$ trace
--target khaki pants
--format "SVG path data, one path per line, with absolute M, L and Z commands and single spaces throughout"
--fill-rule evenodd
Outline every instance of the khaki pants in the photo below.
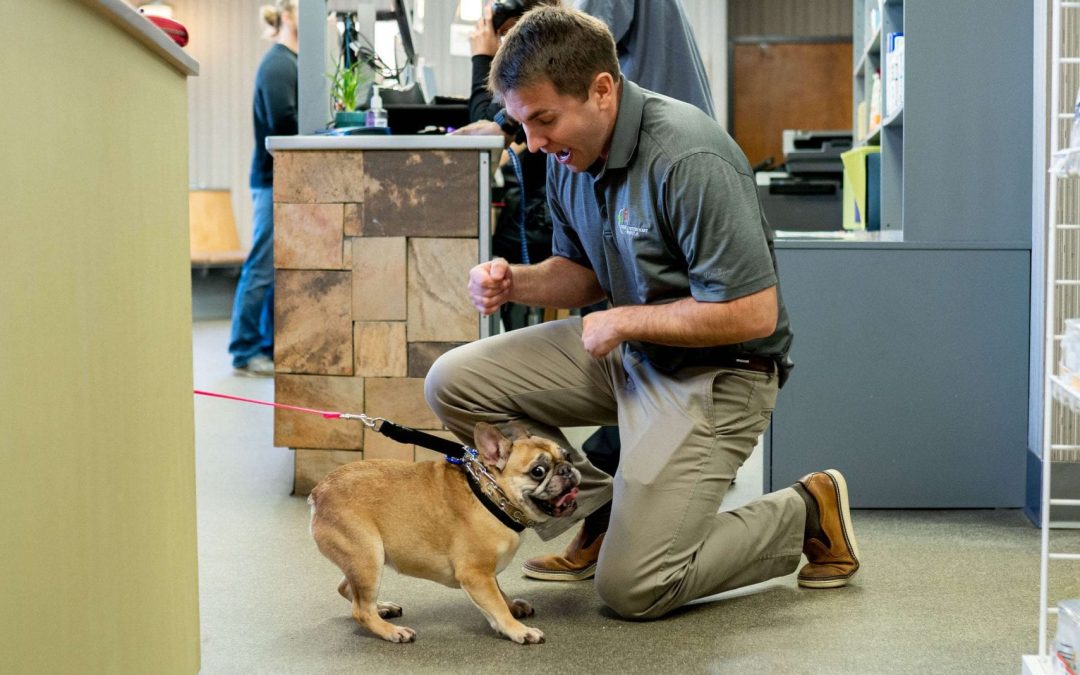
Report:
M 471 444 L 473 427 L 479 420 L 499 425 L 521 419 L 538 434 L 552 439 L 570 451 L 582 475 L 576 518 L 553 520 L 536 529 L 544 540 L 552 538 L 611 499 L 613 511 L 594 579 L 599 596 L 614 610 L 626 618 L 656 618 L 689 601 L 793 572 L 800 560 L 806 505 L 792 488 L 783 489 L 733 511 L 718 513 L 719 506 L 736 472 L 750 454 L 770 420 L 777 393 L 776 375 L 726 368 L 689 367 L 668 375 L 617 350 L 598 360 L 583 350 L 579 317 L 530 327 L 471 343 L 448 352 L 434 364 L 426 379 L 426 397 L 436 414 L 464 442 Z M 622 447 L 620 465 L 614 480 L 594 467 L 568 443 L 558 427 L 617 424 Z

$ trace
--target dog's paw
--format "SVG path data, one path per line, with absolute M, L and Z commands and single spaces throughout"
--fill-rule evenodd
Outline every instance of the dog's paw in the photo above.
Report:
M 528 602 L 522 599 L 515 599 L 509 604 L 509 608 L 513 616 L 518 619 L 534 616 L 534 610 Z
M 544 634 L 541 630 L 522 625 L 520 630 L 514 631 L 507 634 L 510 639 L 520 644 L 537 644 L 545 642 Z
M 379 601 L 377 604 L 377 611 L 380 618 L 385 619 L 401 617 L 403 614 L 403 610 L 401 606 L 391 602 Z
M 414 641 L 416 636 L 416 631 L 408 627 L 402 626 L 392 626 L 390 631 L 382 636 L 385 640 L 396 643 L 409 643 Z

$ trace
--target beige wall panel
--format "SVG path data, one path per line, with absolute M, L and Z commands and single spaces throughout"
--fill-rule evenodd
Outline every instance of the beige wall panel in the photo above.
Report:
M 354 461 L 360 461 L 363 457 L 363 452 L 323 449 L 296 449 L 293 494 L 297 496 L 307 496 L 318 482 L 334 469 Z
M 342 269 L 343 225 L 343 206 L 339 204 L 304 204 L 280 203 L 274 205 L 274 267 L 279 268 L 310 269 Z
M 406 326 L 404 322 L 356 322 L 354 330 L 354 349 L 356 357 L 355 372 L 359 377 L 403 377 L 407 375 L 408 365 L 406 345 Z
M 350 314 L 351 296 L 351 273 L 340 271 L 314 271 L 280 270 L 276 272 L 275 311 L 275 367 L 278 372 L 333 375 L 353 375 L 352 321 Z
M 442 424 L 428 406 L 424 397 L 424 380 L 419 378 L 365 378 L 365 398 L 367 405 L 367 414 L 371 417 L 382 417 L 398 424 L 419 429 L 434 429 L 441 428 Z
M 362 422 L 355 420 L 327 419 L 315 414 L 278 408 L 274 412 L 274 445 L 282 447 L 340 449 L 363 450 Z M 362 378 L 350 377 L 289 375 L 278 373 L 275 379 L 275 401 L 284 404 L 329 411 L 360 413 L 364 411 L 364 382 Z
M 406 269 L 407 265 L 406 239 L 402 237 L 359 237 L 353 239 L 352 270 L 352 296 L 351 305 L 353 318 L 358 321 L 398 321 L 407 319 L 406 295 L 407 285 Z
M 284 151 L 274 154 L 274 201 L 300 203 L 342 203 L 363 201 L 364 187 L 364 153 L 328 151 Z
M 375 151 L 365 154 L 365 190 L 362 227 L 362 235 L 369 236 L 477 237 L 478 232 L 478 161 L 476 152 L 425 151 Z
M 1 84 L 0 224 L 4 261 L 0 268 L 0 572 L 0 671 L 7 673 L 197 673 L 200 669 L 189 228 L 187 77 L 107 18 L 98 3 L 58 0 L 3 3 L 4 20 L 0 30 L 0 80 Z
M 476 340 L 479 336 L 478 314 L 469 301 L 466 289 L 469 270 L 478 262 L 477 242 L 473 240 L 447 239 L 424 239 L 414 238 L 409 240 L 408 261 L 408 341 L 413 342 L 458 342 Z

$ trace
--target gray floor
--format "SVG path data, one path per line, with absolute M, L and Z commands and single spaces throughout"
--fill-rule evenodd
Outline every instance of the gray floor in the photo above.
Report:
M 371 637 L 352 623 L 348 604 L 335 592 L 340 573 L 317 552 L 308 532 L 308 509 L 304 499 L 291 497 L 292 451 L 272 446 L 272 411 L 260 406 L 195 397 L 202 664 L 205 673 L 462 672 L 656 672 L 660 670 L 723 673 L 1019 673 L 1021 655 L 1037 649 L 1039 534 L 1018 511 L 859 511 L 854 518 L 865 566 L 850 588 L 822 591 L 799 590 L 793 576 L 690 606 L 659 622 L 622 622 L 602 606 L 588 581 L 568 584 L 534 582 L 520 577 L 518 562 L 533 555 L 561 548 L 570 534 L 547 545 L 528 532 L 516 559 L 499 578 L 508 595 L 529 599 L 538 613 L 529 622 L 545 631 L 547 643 L 527 648 L 496 637 L 462 592 L 387 572 L 381 596 L 405 607 L 401 621 L 419 632 L 416 643 L 396 646 Z M 198 320 L 194 327 L 195 387 L 270 401 L 273 397 L 273 380 L 234 377 L 227 356 L 228 323 Z M 725 509 L 760 495 L 760 451 L 743 468 Z M 1073 566 L 1057 568 L 1054 597 L 1080 597 L 1080 583 Z M 1080 552 L 1080 532 L 1055 534 L 1060 548 Z

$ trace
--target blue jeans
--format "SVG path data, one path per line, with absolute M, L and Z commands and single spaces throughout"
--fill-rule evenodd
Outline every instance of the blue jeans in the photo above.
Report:
M 232 313 L 232 327 L 229 347 L 234 367 L 245 367 L 251 358 L 261 353 L 273 358 L 273 306 L 274 284 L 273 249 L 273 191 L 271 187 L 251 188 L 253 203 L 253 241 L 252 248 L 243 266 L 236 292 Z

